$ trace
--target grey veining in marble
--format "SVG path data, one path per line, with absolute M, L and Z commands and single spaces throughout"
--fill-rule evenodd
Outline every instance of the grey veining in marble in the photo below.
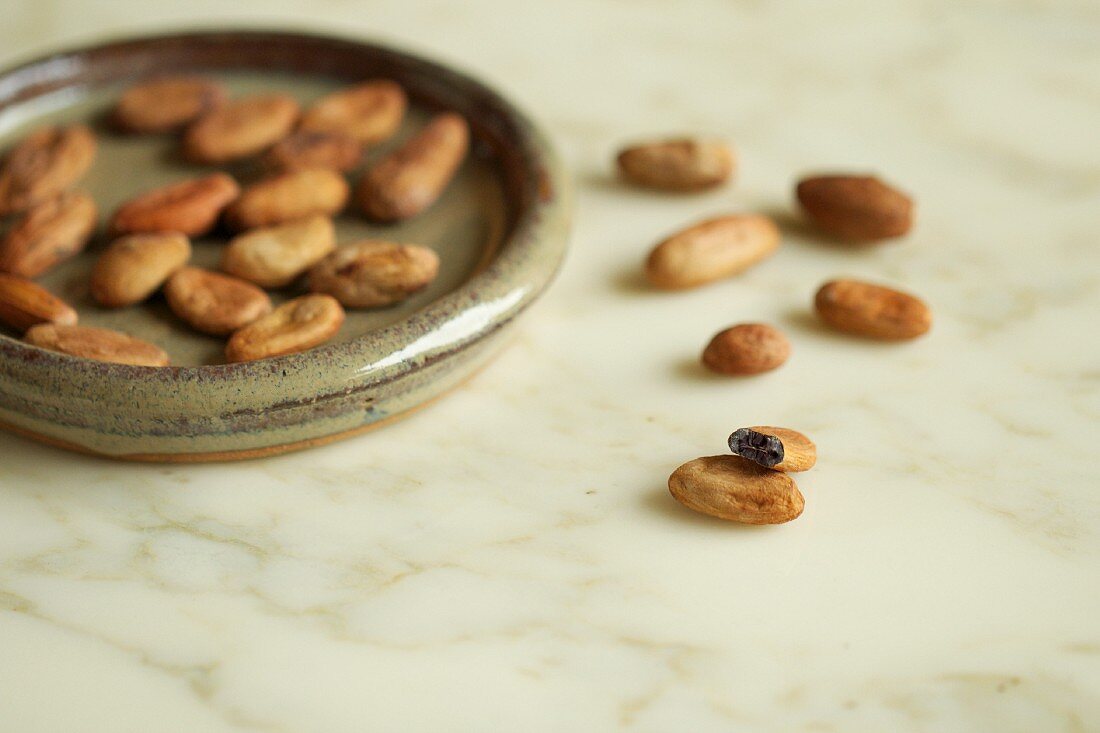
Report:
M 90 2 L 42 0 L 9 8 L 0 35 L 7 59 L 122 30 L 246 19 L 375 34 L 470 69 L 514 98 L 550 128 L 578 179 L 574 244 L 563 274 L 499 360 L 444 403 L 362 439 L 264 462 L 194 467 L 131 466 L 84 459 L 0 435 L 0 728 L 28 733 L 83 730 L 339 733 L 369 730 L 603 731 L 1084 732 L 1100 729 L 1100 338 L 1100 257 L 1100 8 L 1093 2 L 782 2 L 565 0 L 541 4 L 328 0 Z M 807 509 L 792 525 L 743 529 L 688 512 L 668 497 L 665 478 L 682 460 L 720 452 L 732 428 L 754 424 L 789 425 L 815 438 L 818 466 L 798 478 Z M 638 273 L 648 246 L 688 221 L 724 211 L 772 211 L 786 234 L 776 256 L 737 279 L 681 295 L 649 291 Z M 915 194 L 919 223 L 906 239 L 869 250 L 834 246 L 801 227 L 790 206 L 791 183 L 801 172 L 842 167 L 876 171 Z M 732 187 L 696 197 L 667 197 L 624 189 L 609 174 L 609 158 L 620 140 L 684 129 L 728 136 L 740 151 L 740 175 Z M 821 329 L 808 310 L 820 282 L 844 274 L 896 284 L 929 300 L 937 319 L 929 337 L 907 344 L 866 344 Z M 772 321 L 790 335 L 794 354 L 781 370 L 749 381 L 713 379 L 696 362 L 711 334 L 740 320 Z

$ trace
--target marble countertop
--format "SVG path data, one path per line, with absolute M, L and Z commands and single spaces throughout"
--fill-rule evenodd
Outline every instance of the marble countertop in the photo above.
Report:
M 96 461 L 0 435 L 0 729 L 23 733 L 80 732 L 637 731 L 1052 732 L 1100 730 L 1100 338 L 1100 144 L 1100 8 L 1093 2 L 989 3 L 918 0 L 904 3 L 561 0 L 553 3 L 371 1 L 39 0 L 6 8 L 0 41 L 4 63 L 66 44 L 142 30 L 238 23 L 329 29 L 394 41 L 480 74 L 545 122 L 577 177 L 574 247 L 558 282 L 526 318 L 503 356 L 465 388 L 402 423 L 355 440 L 280 458 L 232 465 L 148 466 Z M 733 427 L 764 423 L 801 428 L 819 443 L 819 465 L 797 479 L 806 497 L 805 515 L 784 527 L 744 528 L 690 513 L 667 496 L 666 477 L 683 460 L 719 452 Z M 659 237 L 701 216 L 734 211 L 768 211 L 786 226 L 781 252 L 743 277 L 686 294 L 652 293 L 639 277 L 643 255 Z M 791 218 L 791 183 L 803 171 L 837 168 L 877 171 L 916 195 L 919 224 L 905 241 L 857 251 L 819 241 Z M 609 173 L 609 156 L 623 139 L 672 131 L 702 131 L 730 137 L 742 158 L 736 186 L 707 195 L 666 197 L 625 190 Z M 822 330 L 808 311 L 815 286 L 840 274 L 893 283 L 926 297 L 937 317 L 930 337 L 900 346 L 863 343 Z M 749 381 L 713 379 L 696 364 L 700 349 L 717 329 L 742 320 L 772 321 L 790 334 L 795 352 L 784 369 Z

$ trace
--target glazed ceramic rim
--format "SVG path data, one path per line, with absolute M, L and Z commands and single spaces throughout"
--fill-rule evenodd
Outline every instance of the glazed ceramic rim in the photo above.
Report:
M 567 237 L 561 235 L 569 217 L 565 176 L 547 139 L 524 114 L 496 92 L 470 76 L 424 58 L 375 42 L 321 33 L 277 30 L 236 29 L 188 31 L 97 43 L 31 60 L 0 72 L 0 114 L 11 105 L 63 89 L 87 87 L 79 75 L 116 56 L 132 57 L 136 62 L 129 77 L 103 72 L 99 85 L 147 75 L 159 57 L 199 46 L 245 48 L 260 54 L 266 46 L 313 45 L 330 53 L 369 54 L 384 71 L 372 70 L 370 76 L 384 76 L 386 66 L 415 68 L 426 81 L 407 90 L 413 100 L 429 106 L 453 108 L 470 119 L 474 138 L 493 146 L 497 165 L 509 178 L 505 187 L 509 225 L 492 260 L 466 282 L 406 318 L 347 341 L 322 345 L 304 352 L 251 362 L 193 366 L 145 367 L 100 362 L 44 350 L 0 334 L 0 358 L 33 363 L 36 367 L 62 369 L 80 383 L 123 382 L 148 385 L 211 380 L 230 388 L 239 385 L 241 402 L 248 403 L 248 383 L 269 380 L 275 375 L 317 375 L 316 390 L 307 395 L 285 395 L 288 404 L 369 389 L 397 379 L 455 353 L 495 332 L 529 306 L 553 280 L 564 258 Z M 348 77 L 336 71 L 294 66 L 301 58 L 288 54 L 278 66 L 234 62 L 219 70 L 255 70 Z M 217 70 L 198 64 L 178 71 Z M 150 69 L 140 68 L 143 58 Z

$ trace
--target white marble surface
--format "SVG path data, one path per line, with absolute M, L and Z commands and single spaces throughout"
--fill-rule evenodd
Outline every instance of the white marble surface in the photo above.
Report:
M 21 0 L 5 5 L 0 43 L 4 60 L 124 31 L 235 21 L 332 29 L 392 39 L 479 73 L 525 104 L 556 136 L 579 181 L 575 246 L 560 279 L 497 363 L 457 394 L 399 425 L 351 442 L 264 462 L 192 467 L 132 466 L 82 458 L 0 435 L 0 730 L 25 732 L 666 731 L 1045 731 L 1100 731 L 1100 347 L 1096 333 L 1100 306 L 1100 7 L 1094 2 L 690 2 L 562 0 L 538 5 L 502 2 L 131 0 Z M 691 514 L 666 496 L 665 477 L 682 460 L 720 451 L 731 428 L 763 422 L 802 428 L 819 442 L 820 464 L 798 480 L 808 501 L 804 516 L 788 526 L 749 530 Z M 756 209 L 783 215 L 788 232 L 779 255 L 740 279 L 686 294 L 649 293 L 638 278 L 640 259 L 657 237 L 703 214 Z M 874 168 L 917 195 L 920 224 L 904 242 L 856 252 L 816 241 L 787 217 L 792 179 L 805 169 Z M 609 153 L 624 137 L 685 129 L 728 135 L 740 148 L 743 169 L 736 187 L 699 197 L 668 198 L 625 191 L 608 176 Z M 823 332 L 807 313 L 812 290 L 824 279 L 845 273 L 895 283 L 926 296 L 937 313 L 932 336 L 907 345 L 870 345 Z M 790 332 L 795 355 L 780 372 L 736 383 L 707 377 L 694 362 L 715 329 L 746 319 L 771 321 Z

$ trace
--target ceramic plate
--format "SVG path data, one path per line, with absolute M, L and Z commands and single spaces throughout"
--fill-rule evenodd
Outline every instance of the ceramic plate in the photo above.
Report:
M 441 273 L 430 287 L 394 308 L 348 311 L 348 320 L 332 343 L 299 354 L 242 364 L 222 364 L 224 340 L 197 334 L 183 326 L 158 296 L 148 303 L 120 310 L 99 309 L 88 296 L 87 273 L 106 241 L 100 233 L 86 251 L 38 280 L 78 309 L 82 324 L 119 329 L 161 345 L 173 358 L 173 367 L 157 369 L 100 363 L 40 350 L 20 342 L 12 331 L 0 336 L 0 420 L 4 427 L 65 447 L 122 458 L 152 460 L 214 460 L 257 456 L 313 445 L 374 427 L 432 400 L 467 378 L 492 355 L 500 334 L 550 283 L 565 253 L 569 215 L 562 173 L 546 140 L 523 114 L 480 82 L 441 66 L 383 46 L 345 39 L 276 32 L 218 32 L 158 37 L 110 43 L 37 60 L 0 74 L 0 146 L 6 147 L 32 128 L 48 123 L 84 121 L 96 130 L 100 145 L 94 169 L 80 185 L 96 199 L 104 219 L 120 202 L 158 185 L 211 171 L 180 159 L 176 136 L 124 136 L 113 133 L 103 120 L 121 91 L 140 79 L 167 73 L 198 72 L 219 79 L 236 95 L 271 90 L 293 93 L 303 104 L 350 83 L 380 77 L 399 81 L 410 95 L 411 109 L 398 136 L 368 153 L 364 168 L 417 130 L 432 112 L 452 108 L 467 117 L 473 133 L 472 153 L 440 200 L 424 214 L 397 226 L 376 226 L 348 211 L 336 221 L 341 243 L 368 236 L 431 246 L 441 257 Z M 215 268 L 228 234 L 218 231 L 195 241 L 193 264 Z M 224 168 L 245 184 L 263 175 L 255 161 Z M 272 294 L 276 303 L 298 293 Z

